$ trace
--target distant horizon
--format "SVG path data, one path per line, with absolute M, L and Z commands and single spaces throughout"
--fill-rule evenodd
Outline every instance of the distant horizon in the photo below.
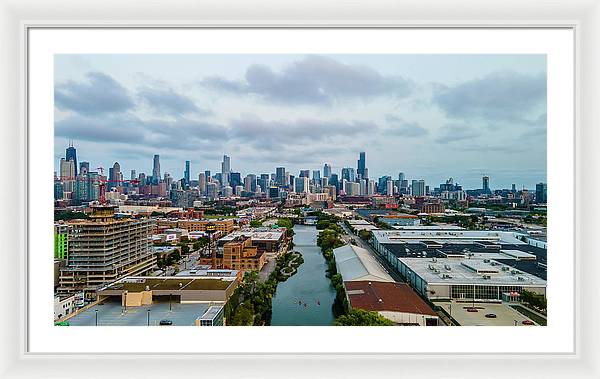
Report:
M 161 175 L 168 171 L 174 179 L 182 178 L 186 160 L 191 161 L 191 179 L 196 180 L 200 171 L 220 172 L 223 154 L 231 156 L 231 171 L 247 174 L 273 173 L 278 165 L 297 176 L 300 169 L 323 170 L 323 163 L 329 163 L 338 175 L 343 167 L 357 168 L 358 153 L 365 150 L 370 179 L 376 180 L 386 174 L 397 180 L 399 172 L 404 172 L 407 180 L 422 179 L 433 189 L 451 177 L 467 189 L 481 188 L 482 174 L 490 176 L 490 188 L 535 188 L 535 183 L 546 182 L 546 55 L 281 55 L 273 54 L 245 55 L 121 54 L 95 55 L 55 55 L 55 171 L 70 139 L 74 141 L 78 162 L 89 161 L 91 169 L 104 166 L 106 172 L 117 161 L 126 179 L 131 169 L 151 175 L 153 154 L 161 156 Z

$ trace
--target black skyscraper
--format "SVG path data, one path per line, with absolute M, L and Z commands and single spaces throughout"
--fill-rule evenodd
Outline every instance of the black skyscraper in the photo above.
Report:
M 358 164 L 357 173 L 359 176 L 359 178 L 363 179 L 367 176 L 365 176 L 366 162 L 366 153 L 364 152 L 360 152 L 359 157 Z
M 73 146 L 72 142 L 70 142 L 69 146 L 66 150 L 66 154 L 65 158 L 67 161 L 72 160 L 74 161 L 74 171 L 76 177 L 78 174 L 78 167 L 76 154 L 76 150 Z

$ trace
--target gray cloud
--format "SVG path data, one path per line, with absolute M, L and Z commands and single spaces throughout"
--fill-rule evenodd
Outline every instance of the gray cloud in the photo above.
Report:
M 472 139 L 479 136 L 480 134 L 479 132 L 474 130 L 470 127 L 465 125 L 453 124 L 449 124 L 442 127 L 441 132 L 436 139 L 436 142 L 444 144 L 447 143 Z
M 90 115 L 96 115 L 115 112 L 123 112 L 134 107 L 134 103 L 127 90 L 120 84 L 110 76 L 100 72 L 87 72 L 85 82 L 68 81 L 55 86 L 54 95 L 55 105 L 58 109 L 74 111 L 81 114 Z
M 422 127 L 416 122 L 408 122 L 403 119 L 393 115 L 387 115 L 385 116 L 387 123 L 392 126 L 384 132 L 388 134 L 406 137 L 420 137 L 428 134 L 430 132 L 428 130 Z
M 107 115 L 101 119 L 90 117 L 74 116 L 55 122 L 55 135 L 68 138 L 85 141 L 107 143 L 117 143 L 166 149 L 200 150 L 219 147 L 227 137 L 227 131 L 224 127 L 210 123 L 182 118 L 177 118 L 173 120 L 160 120 L 154 119 L 144 120 L 129 114 L 118 114 L 116 115 Z
M 528 125 L 538 120 L 540 112 L 545 112 L 546 93 L 547 93 L 545 72 L 534 76 L 510 71 L 497 71 L 480 78 L 470 80 L 452 87 L 438 85 L 434 92 L 433 101 L 450 117 L 456 119 L 485 121 L 488 125 L 509 124 L 520 124 Z
M 208 112 L 197 107 L 192 99 L 176 92 L 171 88 L 161 88 L 143 87 L 138 90 L 138 97 L 157 113 L 161 114 L 180 115 L 192 113 L 201 114 L 208 114 Z
M 305 142 L 320 143 L 335 138 L 338 143 L 348 138 L 362 134 L 371 133 L 377 130 L 377 125 L 369 122 L 355 121 L 307 119 L 270 121 L 266 121 L 254 115 L 243 115 L 242 118 L 231 120 L 230 125 L 230 137 L 248 141 L 265 149 L 275 149 L 280 150 L 282 145 L 295 145 L 300 141 Z
M 230 80 L 220 77 L 212 77 L 202 80 L 203 85 L 220 90 L 237 94 L 254 94 L 273 102 L 293 104 L 330 104 L 338 100 L 352 98 L 365 100 L 371 97 L 382 95 L 395 95 L 400 97 L 407 96 L 411 91 L 413 83 L 399 76 L 390 77 L 385 76 L 368 67 L 343 64 L 329 57 L 311 55 L 295 62 L 280 72 L 274 72 L 269 66 L 256 64 L 247 68 L 244 80 Z

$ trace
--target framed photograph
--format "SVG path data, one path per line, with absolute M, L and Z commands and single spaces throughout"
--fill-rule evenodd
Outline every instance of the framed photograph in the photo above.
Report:
M 9 295 L 2 320 L 6 334 L 2 367 L 6 376 L 78 376 L 84 373 L 124 376 L 140 375 L 138 362 L 145 367 L 143 376 L 185 375 L 201 366 L 204 375 L 278 377 L 353 377 L 398 372 L 423 376 L 557 376 L 597 377 L 597 296 L 592 280 L 597 258 L 593 253 L 595 171 L 598 112 L 592 103 L 598 94 L 598 2 L 557 3 L 540 14 L 538 3 L 492 3 L 482 8 L 465 4 L 467 19 L 445 4 L 367 4 L 339 13 L 339 4 L 267 5 L 268 20 L 238 1 L 226 10 L 189 2 L 174 10 L 166 3 L 145 9 L 130 4 L 45 6 L 34 0 L 18 4 L 6 1 L 2 4 L 7 58 L 1 69 L 7 84 L 2 93 L 4 157 L 16 174 L 4 191 L 7 202 L 5 237 L 7 244 L 3 281 Z

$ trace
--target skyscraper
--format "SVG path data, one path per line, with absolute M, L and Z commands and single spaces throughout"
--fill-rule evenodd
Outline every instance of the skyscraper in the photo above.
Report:
M 536 203 L 540 204 L 547 203 L 547 183 L 540 183 L 536 184 Z
M 231 172 L 230 174 L 229 181 L 229 185 L 233 188 L 235 189 L 236 186 L 241 185 L 242 185 L 241 173 L 237 172 Z
M 365 178 L 366 158 L 366 153 L 364 152 L 360 152 L 359 154 L 358 167 L 357 171 L 359 178 Z
M 399 182 L 403 182 L 405 180 L 405 176 L 404 172 L 400 172 L 398 178 Z
M 159 155 L 154 155 L 153 162 L 153 168 L 152 179 L 154 184 L 158 184 L 160 180 L 161 176 L 160 172 L 160 168 Z
M 70 160 L 74 162 L 74 173 L 73 177 L 78 175 L 78 168 L 77 161 L 76 150 L 73 146 L 72 140 L 66 150 L 66 154 L 65 157 L 66 161 L 70 161 Z
M 320 170 L 313 170 L 312 175 L 313 173 L 313 181 L 315 184 L 320 182 Z
M 277 167 L 275 177 L 276 185 L 282 187 L 286 185 L 285 180 L 286 182 L 285 173 L 285 167 Z
M 224 187 L 228 185 L 229 185 L 230 174 L 231 170 L 230 161 L 230 157 L 226 155 L 223 156 L 221 175 L 222 173 L 221 178 L 222 186 Z
M 199 175 L 198 184 L 198 188 L 201 195 L 205 195 L 206 193 L 206 183 L 207 185 L 206 177 L 205 173 L 200 173 Z
M 61 157 L 60 166 L 60 181 L 62 182 L 63 192 L 73 192 L 74 188 L 75 178 L 75 165 L 73 159 L 67 160 Z
M 342 180 L 345 180 L 349 181 L 354 182 L 356 178 L 356 176 L 354 168 L 342 168 Z
M 85 162 L 80 162 L 79 169 L 79 174 L 86 174 L 90 171 L 89 162 L 87 162 L 83 161 Z
M 425 185 L 425 181 L 421 179 L 422 180 L 412 180 L 412 195 L 415 196 L 425 196 L 426 194 Z
M 490 179 L 489 176 L 483 176 L 482 179 L 482 188 L 484 193 L 490 193 L 489 180 Z
M 132 169 L 130 173 L 130 180 L 136 180 L 136 170 Z
M 300 170 L 299 177 L 303 177 L 310 178 L 310 170 Z
M 189 186 L 190 182 L 190 161 L 188 160 L 184 162 L 186 163 L 185 164 L 184 179 L 186 186 Z
M 324 165 L 323 172 L 323 177 L 325 178 L 329 178 L 331 175 L 331 166 L 329 164 L 325 163 Z

